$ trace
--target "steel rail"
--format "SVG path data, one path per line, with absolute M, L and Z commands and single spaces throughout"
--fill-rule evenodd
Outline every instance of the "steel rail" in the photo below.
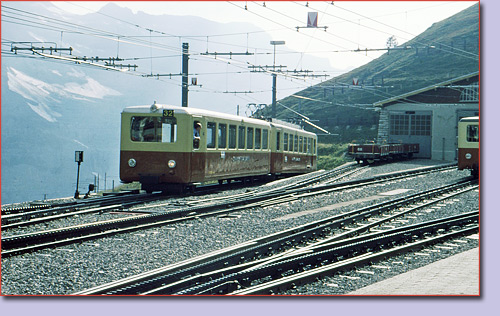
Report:
M 293 256 L 282 257 L 277 261 L 268 262 L 264 264 L 256 262 L 244 265 L 242 270 L 240 267 L 222 269 L 193 277 L 188 287 L 176 292 L 164 292 L 170 285 L 148 291 L 143 295 L 173 294 L 178 295 L 226 294 L 231 291 L 236 291 L 232 294 L 253 294 L 249 288 L 261 289 L 262 285 L 250 285 L 264 278 L 272 278 L 271 284 L 277 279 L 284 279 L 280 286 L 291 283 L 289 279 L 283 278 L 290 274 L 301 273 L 306 270 L 312 270 L 324 265 L 339 262 L 350 262 L 358 256 L 362 257 L 373 254 L 377 254 L 378 248 L 382 250 L 403 243 L 411 243 L 416 238 L 423 236 L 454 227 L 468 225 L 478 221 L 479 212 L 475 211 L 451 217 L 398 228 L 384 232 L 374 233 L 343 240 L 338 242 L 311 249 L 297 251 Z M 241 288 L 247 286 L 244 293 L 239 293 L 235 287 Z M 186 280 L 180 280 L 179 284 L 187 283 Z M 478 226 L 474 224 L 473 231 L 477 230 Z M 293 278 L 294 284 L 299 279 Z
M 375 253 L 366 253 L 357 257 L 351 258 L 338 262 L 333 263 L 320 267 L 298 273 L 290 276 L 286 276 L 282 278 L 247 288 L 234 291 L 228 294 L 233 295 L 248 295 L 271 294 L 288 289 L 290 286 L 294 286 L 301 283 L 311 282 L 321 277 L 331 275 L 337 271 L 374 261 L 408 251 L 413 249 L 422 247 L 460 236 L 476 233 L 479 229 L 479 224 L 474 226 L 465 228 L 442 235 L 426 239 L 409 244 L 382 251 Z
M 137 204 L 143 203 L 158 199 L 158 195 L 153 196 L 134 193 L 132 194 L 117 196 L 110 196 L 82 201 L 76 201 L 62 205 L 21 213 L 16 214 L 2 215 L 1 218 L 2 229 L 25 226 L 80 214 L 84 213 L 91 213 L 90 208 L 95 212 L 99 212 L 101 207 L 107 209 L 112 205 L 134 202 Z M 87 210 L 86 212 L 82 211 Z
M 77 293 L 83 295 L 114 294 L 141 294 L 157 284 L 171 284 L 175 287 L 175 282 L 209 270 L 221 269 L 227 266 L 239 265 L 237 269 L 246 269 L 245 260 L 260 256 L 264 257 L 293 247 L 297 243 L 306 242 L 319 237 L 330 234 L 331 230 L 341 228 L 352 223 L 366 218 L 373 214 L 382 212 L 414 202 L 420 201 L 439 194 L 439 190 L 455 190 L 462 186 L 468 185 L 469 182 L 449 185 L 415 194 L 411 196 L 366 207 L 343 214 L 337 215 L 253 240 L 235 248 L 230 248 L 227 252 L 223 250 L 171 266 L 163 268 L 136 276 L 116 281 L 109 284 Z M 375 225 L 370 224 L 333 237 L 325 238 L 316 243 L 317 246 L 367 231 Z M 418 208 L 425 207 L 431 204 L 440 202 L 443 198 L 418 205 L 414 208 L 406 210 L 380 220 L 378 224 L 394 219 Z M 283 257 L 291 254 L 296 251 L 293 249 L 272 258 Z M 445 198 L 450 198 L 465 191 L 448 194 Z M 258 264 L 266 263 L 269 259 L 261 259 Z M 299 251 L 306 251 L 302 247 Z
M 478 211 L 447 218 L 394 229 L 382 232 L 373 233 L 334 242 L 316 244 L 290 251 L 278 256 L 246 263 L 238 266 L 226 268 L 215 271 L 210 271 L 185 279 L 147 291 L 143 295 L 171 294 L 182 295 L 205 294 L 209 291 L 215 289 L 221 290 L 221 286 L 249 283 L 253 280 L 275 274 L 280 271 L 297 270 L 308 265 L 324 264 L 326 257 L 331 261 L 339 257 L 343 258 L 354 252 L 364 252 L 368 248 L 389 246 L 400 239 L 413 238 L 418 234 L 430 233 L 453 226 L 467 224 L 478 220 L 479 213 Z
M 98 238 L 109 235 L 165 225 L 200 217 L 218 215 L 242 210 L 253 207 L 259 207 L 263 201 L 268 201 L 263 205 L 282 203 L 283 192 L 275 191 L 268 194 L 262 194 L 251 197 L 244 197 L 239 200 L 214 204 L 197 206 L 172 210 L 159 214 L 133 216 L 123 219 L 116 219 L 32 233 L 2 238 L 2 256 L 6 257 L 60 245 Z M 420 168 L 406 173 L 402 172 L 384 175 L 366 179 L 350 181 L 312 188 L 296 189 L 287 191 L 291 198 L 294 194 L 303 193 L 300 197 L 329 193 L 361 186 L 389 181 L 405 177 L 409 177 L 430 172 L 435 172 L 436 168 Z M 272 198 L 274 203 L 268 204 Z

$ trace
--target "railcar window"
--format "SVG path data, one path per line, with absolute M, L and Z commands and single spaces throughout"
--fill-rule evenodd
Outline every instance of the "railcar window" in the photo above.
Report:
M 254 133 L 254 129 L 250 127 L 248 127 L 247 130 L 247 149 L 253 149 L 253 144 L 254 136 L 253 138 Z
M 260 149 L 261 147 L 261 129 L 257 128 L 255 130 L 255 149 Z
M 284 151 L 288 151 L 289 150 L 288 145 L 288 141 L 289 135 L 288 133 L 284 133 L 284 144 L 283 149 Z
M 316 139 L 313 139 L 313 152 L 311 153 L 316 154 Z
M 301 135 L 299 138 L 299 152 L 303 152 L 303 138 Z
M 295 135 L 294 138 L 294 151 L 297 152 L 298 152 L 298 135 Z
M 280 149 L 280 140 L 281 132 L 277 132 L 276 148 L 277 151 L 281 150 Z
M 138 142 L 155 142 L 172 143 L 176 142 L 177 136 L 177 121 L 175 117 L 170 117 L 166 118 L 160 117 L 151 117 L 153 116 L 145 117 L 135 116 L 131 118 L 131 140 Z
M 263 130 L 262 133 L 263 133 L 262 136 L 262 149 L 268 149 L 268 130 Z
M 311 154 L 312 140 L 311 138 L 307 138 L 307 153 Z
M 236 139 L 237 141 L 236 134 L 236 130 L 237 130 L 235 125 L 229 125 L 229 133 L 228 148 L 233 149 L 237 148 L 236 147 Z
M 239 126 L 238 129 L 238 148 L 240 149 L 244 149 L 245 147 L 245 127 L 243 126 Z
M 218 135 L 218 148 L 226 148 L 227 146 L 227 124 L 219 124 Z
M 467 142 L 479 142 L 479 126 L 477 125 L 467 125 Z
M 208 122 L 207 125 L 207 148 L 215 148 L 216 134 L 216 123 L 212 122 Z

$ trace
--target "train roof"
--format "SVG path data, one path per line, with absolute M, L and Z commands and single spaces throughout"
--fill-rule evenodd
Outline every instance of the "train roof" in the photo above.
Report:
M 182 113 L 190 115 L 202 115 L 215 117 L 223 119 L 233 120 L 238 121 L 242 121 L 248 123 L 257 124 L 269 127 L 274 126 L 291 130 L 299 131 L 305 133 L 315 135 L 314 133 L 306 131 L 301 129 L 283 125 L 278 123 L 273 123 L 258 119 L 217 112 L 203 109 L 188 107 L 182 107 L 170 105 L 160 104 L 155 103 L 152 105 L 147 105 L 133 106 L 127 107 L 123 109 L 122 113 L 142 113 L 146 114 L 157 113 L 162 110 L 173 110 L 177 113 Z
M 460 118 L 460 122 L 477 122 L 479 121 L 479 117 L 465 117 L 461 119 Z

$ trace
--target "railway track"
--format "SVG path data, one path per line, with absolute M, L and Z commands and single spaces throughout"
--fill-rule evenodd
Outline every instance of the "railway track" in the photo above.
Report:
M 84 200 L 77 200 L 65 203 L 57 204 L 53 206 L 43 203 L 43 207 L 25 208 L 17 208 L 15 212 L 12 212 L 13 209 L 7 209 L 6 214 L 1 216 L 1 224 L 3 230 L 11 228 L 31 225 L 71 216 L 99 212 L 114 209 L 124 208 L 143 203 L 157 200 L 162 197 L 158 194 L 152 195 L 140 194 L 137 192 L 116 196 L 107 196 Z
M 376 258 L 375 252 L 366 251 L 377 246 L 383 250 L 377 252 L 377 256 L 390 255 L 384 252 L 386 247 L 393 246 L 395 238 L 404 239 L 415 235 L 428 236 L 429 233 L 468 223 L 477 221 L 478 213 L 474 212 L 465 216 L 457 216 L 443 221 L 414 225 L 408 227 L 369 233 L 371 229 L 401 216 L 477 188 L 471 181 L 458 181 L 460 182 L 405 197 L 363 208 L 250 241 L 242 244 L 135 276 L 76 293 L 80 295 L 194 294 L 257 294 L 281 289 L 292 283 L 326 273 L 321 270 L 323 266 L 329 266 L 328 273 L 333 269 L 343 267 L 348 263 L 353 264 Z M 291 277 L 290 272 L 295 271 L 301 273 L 319 268 L 313 273 Z M 363 246 L 349 250 L 345 253 L 348 244 L 357 245 L 363 242 Z M 437 241 L 432 241 L 426 237 L 425 241 L 417 240 L 415 246 Z M 355 256 L 346 254 L 362 253 L 364 257 L 355 260 Z M 298 268 L 288 269 L 290 261 L 294 261 Z M 314 261 L 317 267 L 305 262 L 306 258 Z M 326 253 L 331 254 L 331 259 L 325 260 Z M 247 287 L 251 287 L 260 285 L 251 292 Z M 244 285 L 247 292 L 233 292 L 241 290 Z M 459 233 L 449 231 L 450 236 Z M 471 231 L 478 229 L 475 224 Z M 366 240 L 371 240 L 372 244 L 368 244 Z M 263 283 L 270 283 L 264 288 Z M 278 279 L 284 282 L 279 284 Z M 372 218 L 377 214 L 378 218 Z
M 220 215 L 235 212 L 254 207 L 263 207 L 282 203 L 320 194 L 325 194 L 372 184 L 376 184 L 385 182 L 454 168 L 451 164 L 435 167 L 419 168 L 414 170 L 392 173 L 369 178 L 303 188 L 281 188 L 277 190 L 273 190 L 242 195 L 232 198 L 227 197 L 222 201 L 175 209 L 156 214 L 146 214 L 129 217 L 73 226 L 2 238 L 2 256 L 7 257 L 51 247 L 55 247 L 88 240 L 100 238 L 116 234 L 130 232 L 165 225 L 172 224 L 202 217 Z M 109 209 L 116 208 L 112 204 Z
M 119 210 L 145 203 L 165 199 L 165 196 L 158 193 L 150 194 L 140 194 L 138 190 L 117 195 L 107 196 L 85 200 L 76 200 L 68 202 L 51 205 L 47 203 L 35 203 L 28 206 L 2 209 L 1 224 L 3 230 L 19 227 L 32 225 L 77 215 Z M 319 174 L 297 182 L 280 187 L 279 190 L 294 188 L 298 188 L 320 182 L 326 179 L 330 179 L 330 181 L 337 181 L 342 178 L 362 169 L 357 166 L 353 163 L 349 163 L 340 167 Z M 191 191 L 190 195 L 201 195 L 216 192 L 222 188 L 218 185 L 209 185 L 199 188 L 195 193 Z M 149 207 L 142 207 L 140 208 L 135 208 L 134 212 L 141 212 Z M 163 203 L 163 208 L 167 205 L 180 206 L 178 203 Z M 236 195 L 231 199 L 236 199 L 243 195 Z M 267 190 L 268 194 L 274 190 Z M 198 204 L 204 200 L 193 203 Z M 227 197 L 223 197 L 219 199 L 227 199 Z
M 317 194 L 324 194 L 356 187 L 419 175 L 431 172 L 453 168 L 452 164 L 443 166 L 423 168 L 402 172 L 391 173 L 366 179 L 356 180 L 304 189 L 286 188 L 255 193 L 251 192 L 247 195 L 239 195 L 234 198 L 225 198 L 222 203 L 211 203 L 206 205 L 177 209 L 158 214 L 134 216 L 124 219 L 118 219 L 68 227 L 9 237 L 2 238 L 2 255 L 5 257 L 51 247 L 55 247 L 72 243 L 108 236 L 114 234 L 134 231 L 178 222 L 198 218 L 204 216 L 213 216 L 242 210 L 246 208 L 272 205 L 290 201 Z M 110 205 L 109 209 L 114 208 Z

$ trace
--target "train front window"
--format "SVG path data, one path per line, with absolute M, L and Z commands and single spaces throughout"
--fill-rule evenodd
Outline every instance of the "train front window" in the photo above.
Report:
M 479 126 L 477 125 L 467 125 L 467 142 L 479 142 Z
M 148 142 L 171 143 L 177 142 L 177 122 L 175 117 L 157 117 L 149 116 L 145 117 L 137 116 L 131 117 L 131 140 L 137 142 Z

